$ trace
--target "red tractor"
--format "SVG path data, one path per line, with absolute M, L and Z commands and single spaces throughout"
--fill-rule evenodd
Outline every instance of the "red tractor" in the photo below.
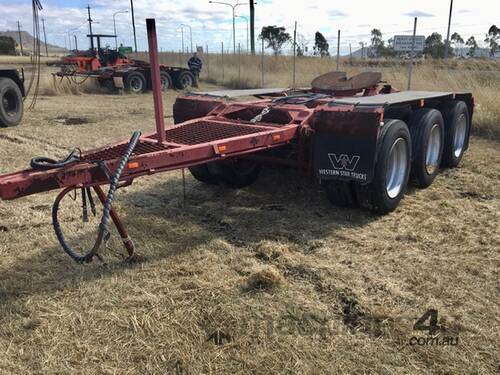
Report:
M 97 79 L 101 86 L 107 87 L 111 89 L 125 89 L 130 92 L 134 93 L 138 93 L 152 89 L 151 81 L 150 64 L 146 62 L 138 60 L 130 59 L 115 49 L 101 48 L 101 38 L 114 38 L 114 35 L 98 34 L 91 34 L 87 35 L 92 41 L 91 46 L 94 46 L 93 39 L 96 38 L 97 42 L 97 49 L 92 48 L 86 51 L 75 51 L 73 54 L 63 57 L 61 62 L 57 64 L 62 69 L 54 75 L 58 77 L 72 79 L 76 77 L 81 77 L 85 78 L 90 77 Z M 184 89 L 194 85 L 195 81 L 195 77 L 189 69 L 181 67 L 173 67 L 160 65 L 161 89 L 164 91 L 171 88 Z

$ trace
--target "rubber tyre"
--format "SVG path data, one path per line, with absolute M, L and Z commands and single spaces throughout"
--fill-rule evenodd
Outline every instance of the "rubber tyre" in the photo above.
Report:
M 211 172 L 208 165 L 211 163 L 206 163 L 208 164 L 204 164 L 191 167 L 188 168 L 192 176 L 197 180 L 203 183 L 210 185 L 216 185 L 220 183 L 221 182 L 219 177 L 211 173 Z
M 458 166 L 467 147 L 470 133 L 470 117 L 468 108 L 464 101 L 451 101 L 445 103 L 441 109 L 445 127 L 445 132 L 443 152 L 441 167 L 446 167 L 453 168 Z M 462 149 L 458 155 L 455 154 L 455 137 L 459 128 L 459 121 L 461 116 L 465 116 L 466 126 Z
M 169 73 L 165 71 L 161 71 L 160 74 L 161 87 L 161 91 L 165 92 L 166 91 L 172 89 L 173 86 L 172 79 Z
M 405 193 L 410 174 L 411 162 L 411 136 L 407 126 L 402 120 L 390 120 L 386 120 L 379 139 L 378 151 L 373 180 L 369 184 L 363 185 L 356 184 L 355 186 L 359 204 L 379 214 L 386 214 L 393 211 L 398 205 Z M 393 146 L 399 139 L 403 140 L 406 151 L 406 162 L 400 190 L 394 197 L 389 197 L 386 186 L 386 177 L 388 170 L 388 162 L 391 150 Z
M 146 90 L 146 79 L 144 75 L 140 72 L 139 71 L 135 71 L 128 74 L 127 75 L 125 79 L 125 87 L 127 91 L 131 93 L 138 94 Z
M 412 116 L 409 127 L 412 141 L 412 152 L 413 156 L 410 181 L 416 186 L 420 188 L 425 188 L 431 185 L 438 173 L 442 158 L 444 139 L 444 121 L 440 111 L 429 108 L 423 108 L 416 111 Z M 440 136 L 439 141 L 439 150 L 435 156 L 436 159 L 434 167 L 430 172 L 427 167 L 427 153 L 432 129 L 439 132 Z
M 179 73 L 176 80 L 175 84 L 177 89 L 183 90 L 194 85 L 195 81 L 195 77 L 194 76 L 191 72 L 186 70 Z
M 237 158 L 227 160 L 208 164 L 208 168 L 212 175 L 220 177 L 221 181 L 227 186 L 238 189 L 246 187 L 254 183 L 261 171 L 262 165 L 259 163 L 247 159 Z
M 355 187 L 353 182 L 349 182 L 337 181 L 331 180 L 333 181 L 324 181 L 324 186 L 327 196 L 328 200 L 334 205 L 340 207 L 350 208 L 357 207 L 358 205 Z
M 0 78 L 0 127 L 11 127 L 16 126 L 22 121 L 24 107 L 23 106 L 23 99 L 21 91 L 17 84 L 9 78 Z

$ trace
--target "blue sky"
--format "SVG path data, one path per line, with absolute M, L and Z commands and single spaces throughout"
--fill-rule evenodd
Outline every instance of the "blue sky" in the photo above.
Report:
M 314 32 L 318 30 L 325 34 L 333 50 L 336 43 L 337 30 L 341 29 L 341 53 L 348 53 L 350 43 L 353 49 L 358 49 L 360 41 L 368 44 L 370 29 L 380 28 L 386 40 L 397 34 L 411 33 L 414 15 L 419 17 L 417 34 L 427 35 L 435 31 L 445 36 L 450 0 L 341 0 L 331 1 L 309 0 L 257 0 L 256 11 L 256 26 L 258 31 L 264 25 L 284 25 L 291 34 L 294 22 L 298 20 L 298 31 L 302 39 L 312 46 L 314 39 Z M 142 51 L 147 48 L 145 25 L 145 17 L 156 17 L 159 36 L 159 47 L 164 50 L 181 50 L 181 24 L 189 24 L 192 28 L 194 45 L 208 45 L 210 50 L 220 50 L 220 43 L 224 42 L 225 46 L 232 48 L 232 38 L 231 7 L 210 3 L 206 0 L 174 1 L 134 0 L 139 47 Z M 48 42 L 63 46 L 68 43 L 68 33 L 77 35 L 80 48 L 87 45 L 86 7 L 88 2 L 92 8 L 92 18 L 96 21 L 94 32 L 113 33 L 112 14 L 117 11 L 130 9 L 130 0 L 41 0 L 44 7 L 42 14 L 46 21 Z M 493 23 L 500 24 L 500 1 L 482 0 L 455 0 L 452 27 L 452 32 L 458 31 L 465 39 L 472 35 L 482 41 L 487 30 Z M 21 0 L 0 0 L 0 30 L 15 29 L 17 19 L 27 31 L 31 30 L 31 1 Z M 125 45 L 132 45 L 133 39 L 129 13 L 116 15 L 118 40 Z M 236 36 L 243 49 L 246 49 L 246 20 L 238 17 Z M 237 6 L 237 14 L 247 17 L 249 11 L 247 5 Z M 185 28 L 185 45 L 189 45 L 189 30 Z M 224 0 L 234 4 L 235 0 Z

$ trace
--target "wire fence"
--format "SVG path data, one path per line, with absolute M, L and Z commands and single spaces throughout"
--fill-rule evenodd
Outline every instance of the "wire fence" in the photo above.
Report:
M 201 80 L 211 84 L 237 89 L 267 87 L 301 87 L 308 86 L 313 78 L 323 73 L 336 70 L 345 71 L 350 75 L 365 71 L 381 71 L 385 80 L 398 75 L 398 81 L 402 81 L 402 77 L 408 78 L 408 68 L 409 60 L 398 58 L 375 58 L 343 56 L 338 55 L 321 57 L 317 56 L 294 56 L 293 51 L 286 50 L 277 56 L 270 54 L 260 45 L 260 50 L 254 56 L 240 45 L 236 48 L 236 54 L 222 42 L 218 49 L 204 46 L 197 55 L 203 60 L 203 68 L 200 76 Z M 415 67 L 430 67 L 436 71 L 450 72 L 450 70 L 476 72 L 490 72 L 496 80 L 500 72 L 498 65 L 487 60 L 430 60 L 418 59 L 413 62 Z M 160 63 L 165 65 L 187 67 L 187 62 L 193 54 L 185 52 L 178 51 L 176 52 L 163 52 L 159 54 Z M 140 53 L 134 56 L 143 60 L 148 60 L 148 53 Z M 399 87 L 406 89 L 406 82 Z

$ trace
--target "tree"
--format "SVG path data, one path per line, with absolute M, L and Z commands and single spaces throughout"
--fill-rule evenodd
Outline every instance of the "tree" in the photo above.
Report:
M 16 44 L 15 40 L 11 37 L 7 36 L 0 36 L 0 55 L 15 55 L 16 53 Z
M 451 41 L 455 49 L 457 49 L 457 50 L 463 46 L 464 42 L 463 38 L 456 32 L 454 32 L 451 36 Z
M 490 55 L 494 57 L 496 52 L 499 48 L 500 34 L 500 29 L 496 25 L 492 25 L 488 31 L 488 33 L 486 37 L 485 42 L 489 44 L 490 48 Z
M 280 27 L 274 25 L 270 26 L 266 26 L 262 28 L 261 33 L 259 37 L 264 40 L 267 44 L 267 48 L 272 48 L 276 56 L 280 54 L 282 49 L 283 45 L 291 40 L 290 35 L 285 31 L 285 27 Z
M 392 39 L 388 40 L 389 45 L 387 47 L 382 38 L 382 32 L 378 29 L 373 29 L 371 32 L 371 47 L 369 51 L 370 57 L 390 57 L 394 55 L 394 51 L 392 45 Z
M 467 40 L 466 45 L 469 49 L 468 56 L 471 57 L 475 57 L 476 50 L 478 47 L 478 45 L 474 37 L 475 36 L 472 36 Z
M 371 55 L 378 56 L 380 56 L 383 48 L 384 48 L 384 42 L 382 39 L 382 34 L 380 30 L 378 29 L 373 29 L 371 32 Z
M 323 35 L 323 34 L 318 31 L 315 34 L 315 36 L 314 55 L 318 55 L 322 57 L 331 55 L 329 53 L 329 45 L 326 40 L 326 39 Z
M 309 41 L 307 40 L 303 34 L 298 33 L 297 36 L 297 56 L 304 56 L 308 51 L 308 47 Z
M 439 33 L 435 32 L 426 38 L 425 42 L 424 53 L 434 58 L 444 58 L 445 45 L 443 42 L 442 37 Z M 453 51 L 451 47 L 449 50 L 451 56 L 453 55 Z

